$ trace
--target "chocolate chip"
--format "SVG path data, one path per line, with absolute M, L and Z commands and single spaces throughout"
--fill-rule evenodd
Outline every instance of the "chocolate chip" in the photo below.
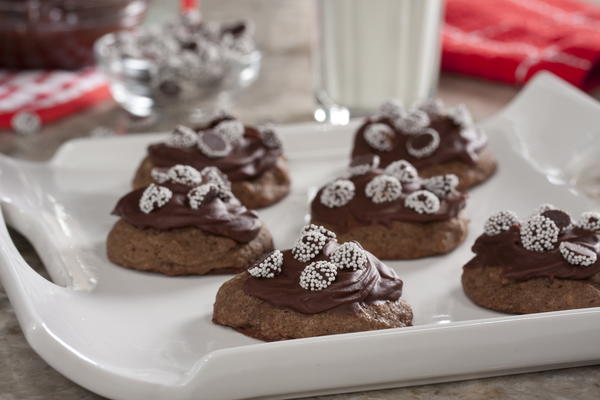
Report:
M 554 222 L 561 232 L 565 230 L 571 223 L 571 219 L 569 215 L 565 212 L 560 210 L 554 209 L 544 211 L 541 215 L 550 219 Z

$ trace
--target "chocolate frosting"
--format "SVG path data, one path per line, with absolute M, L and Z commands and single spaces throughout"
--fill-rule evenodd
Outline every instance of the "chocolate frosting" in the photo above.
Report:
M 252 127 L 246 126 L 243 138 L 233 146 L 232 152 L 228 156 L 217 158 L 206 157 L 197 147 L 181 148 L 171 147 L 164 143 L 156 143 L 148 146 L 148 156 L 153 165 L 158 167 L 167 168 L 177 164 L 189 165 L 199 170 L 209 166 L 214 166 L 220 169 L 232 181 L 241 181 L 256 178 L 274 166 L 278 158 L 282 156 L 282 150 L 278 148 L 269 148 L 263 143 L 260 132 Z M 212 121 L 207 125 L 197 128 L 197 132 L 213 128 L 220 122 L 224 120 L 233 119 L 232 117 L 222 117 Z
M 514 225 L 511 229 L 494 236 L 483 234 L 477 239 L 471 250 L 477 255 L 467 263 L 463 268 L 494 267 L 502 267 L 504 277 L 508 280 L 522 281 L 542 277 L 582 280 L 590 278 L 600 272 L 600 256 L 594 264 L 587 266 L 573 265 L 569 263 L 562 257 L 558 245 L 552 250 L 544 252 L 529 251 L 522 246 L 520 239 L 520 229 L 519 225 Z M 582 245 L 592 250 L 598 254 L 600 250 L 600 236 L 595 232 L 571 226 L 564 230 L 559 236 L 559 241 L 567 241 Z
M 424 168 L 445 162 L 458 161 L 471 165 L 475 164 L 479 158 L 479 154 L 487 144 L 487 138 L 473 127 L 463 128 L 447 116 L 429 114 L 431 121 L 429 127 L 435 129 L 440 135 L 440 144 L 436 151 L 428 157 L 417 158 L 408 153 L 406 146 L 407 140 L 412 137 L 397 129 L 389 118 L 383 117 L 376 119 L 367 119 L 356 132 L 352 154 L 352 158 L 367 154 L 376 154 L 380 157 L 382 166 L 386 166 L 392 162 L 401 159 L 407 160 L 418 169 Z M 395 132 L 393 144 L 393 148 L 389 151 L 380 151 L 371 147 L 364 138 L 364 131 L 371 123 L 383 123 L 389 126 Z
M 336 227 L 336 232 L 341 233 L 345 232 L 353 227 L 379 224 L 389 226 L 393 221 L 416 222 L 423 223 L 437 221 L 443 221 L 457 216 L 465 206 L 467 195 L 457 192 L 452 193 L 447 197 L 440 200 L 440 207 L 438 211 L 432 214 L 420 214 L 409 208 L 405 207 L 404 200 L 407 195 L 417 190 L 423 189 L 422 180 L 409 184 L 402 184 L 402 197 L 390 202 L 375 203 L 365 195 L 365 186 L 375 177 L 384 173 L 382 169 L 376 169 L 365 174 L 348 178 L 355 184 L 355 194 L 351 201 L 342 207 L 329 208 L 321 203 L 320 198 L 323 188 L 321 188 L 311 203 L 311 216 L 313 220 Z
M 243 290 L 249 295 L 263 300 L 276 307 L 288 309 L 306 314 L 313 314 L 331 310 L 343 312 L 354 311 L 362 304 L 370 304 L 382 301 L 396 301 L 401 297 L 403 283 L 392 270 L 367 251 L 367 265 L 362 269 L 355 271 L 339 269 L 336 279 L 329 287 L 319 291 L 304 290 L 299 283 L 300 275 L 306 266 L 314 261 L 329 260 L 329 255 L 333 253 L 338 246 L 337 242 L 332 240 L 326 246 L 319 255 L 307 263 L 296 260 L 290 250 L 283 251 L 283 264 L 281 273 L 272 279 L 249 277 L 244 284 Z
M 197 209 L 193 209 L 188 205 L 187 192 L 191 187 L 178 184 L 163 184 L 174 192 L 169 202 L 162 207 L 154 210 L 147 214 L 141 211 L 139 207 L 139 202 L 145 188 L 135 190 L 127 194 L 120 199 L 113 210 L 112 214 L 120 217 L 125 221 L 141 229 L 152 228 L 163 230 L 188 227 L 196 227 L 205 232 L 230 238 L 241 243 L 246 243 L 254 239 L 258 234 L 262 226 L 262 223 L 255 212 L 247 209 L 235 198 L 224 201 L 219 198 L 214 198 Z

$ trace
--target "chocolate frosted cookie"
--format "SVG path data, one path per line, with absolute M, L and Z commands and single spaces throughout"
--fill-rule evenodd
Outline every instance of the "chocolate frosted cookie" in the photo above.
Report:
M 214 166 L 220 169 L 232 183 L 232 191 L 243 204 L 251 209 L 264 207 L 276 203 L 289 193 L 290 179 L 280 140 L 271 127 L 266 126 L 259 128 L 245 126 L 239 121 L 228 115 L 220 114 L 209 122 L 195 130 L 181 125 L 175 128 L 170 137 L 164 142 L 150 145 L 146 156 L 137 170 L 133 182 L 134 188 L 144 187 L 155 182 L 151 176 L 154 168 L 165 169 L 178 164 L 189 165 L 199 170 L 209 166 Z
M 213 167 L 206 167 L 201 172 L 190 166 L 177 165 L 167 169 L 155 169 L 152 174 L 156 182 L 127 194 L 119 200 L 113 212 L 121 219 L 114 225 L 107 238 L 107 256 L 113 263 L 138 270 L 159 272 L 168 275 L 234 273 L 245 269 L 250 262 L 273 248 L 271 235 L 254 211 L 250 211 L 238 201 L 230 191 L 230 184 L 226 177 Z
M 335 234 L 320 226 L 310 225 L 303 229 L 301 236 L 291 250 L 275 250 L 259 259 L 245 272 L 239 274 L 222 285 L 217 294 L 213 314 L 213 322 L 233 328 L 249 336 L 269 341 L 410 326 L 413 318 L 411 307 L 401 299 L 403 283 L 392 270 L 355 242 L 337 243 Z
M 600 306 L 600 265 L 598 254 L 600 250 L 600 213 L 585 212 L 574 224 L 569 215 L 548 205 L 544 206 L 522 223 L 512 211 L 502 211 L 490 217 L 485 224 L 483 233 L 476 241 L 472 249 L 476 256 L 463 267 L 462 282 L 465 294 L 478 305 L 497 311 L 511 313 L 531 313 Z
M 487 147 L 487 140 L 485 134 L 475 127 L 470 113 L 463 104 L 449 109 L 439 100 L 433 100 L 413 109 L 406 110 L 396 101 L 388 101 L 382 105 L 379 112 L 366 120 L 356 132 L 352 154 L 353 158 L 370 154 L 379 155 L 383 167 L 399 159 L 407 160 L 417 168 L 421 176 L 426 177 L 445 174 L 455 174 L 459 179 L 459 190 L 464 190 L 481 183 L 488 179 L 496 171 L 496 160 Z
M 466 196 L 456 190 L 459 183 L 458 177 L 451 174 L 436 176 L 425 179 L 421 178 L 414 167 L 406 160 L 399 160 L 389 164 L 385 169 L 379 169 L 379 157 L 375 155 L 366 155 L 353 160 L 345 177 L 334 180 L 320 189 L 311 204 L 311 223 L 322 225 L 335 232 L 341 241 L 356 240 L 377 257 L 385 259 L 411 259 L 446 253 L 454 249 L 465 239 L 468 228 L 468 221 L 463 215 L 462 211 L 466 202 Z

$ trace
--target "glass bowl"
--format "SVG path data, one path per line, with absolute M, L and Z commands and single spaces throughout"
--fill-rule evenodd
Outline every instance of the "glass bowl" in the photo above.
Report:
M 208 104 L 214 103 L 219 95 L 226 93 L 230 94 L 249 85 L 255 81 L 259 73 L 261 64 L 261 53 L 257 49 L 242 55 L 221 60 L 217 71 L 209 65 L 195 64 L 184 55 L 170 58 L 176 65 L 167 71 L 150 57 L 133 54 L 124 54 L 122 50 L 123 40 L 118 34 L 107 34 L 98 40 L 95 46 L 97 64 L 108 79 L 111 92 L 114 98 L 123 108 L 136 117 L 145 117 L 167 113 L 190 113 L 200 108 L 206 108 Z M 157 52 L 161 51 L 159 44 Z

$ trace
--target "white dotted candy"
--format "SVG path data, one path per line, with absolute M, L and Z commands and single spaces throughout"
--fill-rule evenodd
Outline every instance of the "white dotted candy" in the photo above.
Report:
M 213 183 L 208 183 L 195 187 L 189 191 L 187 195 L 190 207 L 193 209 L 197 209 L 199 208 L 212 198 L 216 197 L 219 191 L 219 189 Z
M 301 232 L 301 236 L 308 232 L 312 231 L 316 231 L 324 235 L 328 238 L 332 239 L 336 239 L 336 234 L 333 232 L 320 225 L 313 224 L 309 224 L 305 226 L 304 226 Z
M 335 264 L 327 261 L 318 261 L 312 263 L 305 267 L 300 276 L 299 284 L 303 289 L 313 291 L 319 291 L 324 289 L 331 285 L 335 280 L 337 276 L 337 268 Z
M 585 212 L 581 214 L 581 215 L 576 224 L 577 227 L 591 231 L 600 232 L 600 213 L 596 212 Z
M 153 168 L 151 171 L 151 176 L 152 178 L 155 182 L 160 184 L 168 182 L 170 178 L 169 179 L 168 171 L 161 170 L 160 168 Z
M 457 176 L 453 174 L 446 174 L 442 175 L 434 176 L 424 180 L 423 183 L 424 187 L 435 194 L 440 198 L 445 198 L 452 193 L 456 191 L 456 187 L 458 186 L 459 180 Z
M 597 254 L 592 250 L 584 246 L 575 243 L 569 242 L 561 242 L 559 246 L 560 252 L 563 257 L 569 264 L 581 266 L 587 266 L 591 265 L 595 263 L 597 259 Z
M 167 204 L 172 197 L 173 193 L 167 187 L 159 186 L 154 184 L 150 184 L 144 191 L 139 201 L 139 207 L 141 211 L 147 214 L 151 212 L 156 209 L 160 208 Z
M 463 128 L 474 126 L 474 122 L 471 114 L 467 107 L 463 104 L 459 104 L 451 109 L 447 113 L 448 117 L 457 125 Z
M 339 179 L 326 185 L 321 192 L 320 200 L 322 204 L 329 208 L 342 207 L 352 200 L 355 194 L 355 186 L 353 182 L 346 179 Z
M 363 135 L 366 141 L 370 146 L 376 150 L 383 151 L 388 151 L 392 150 L 394 142 L 393 140 L 394 136 L 394 131 L 388 125 L 381 123 L 372 123 L 367 126 L 364 131 Z
M 219 169 L 215 167 L 210 166 L 202 169 L 200 173 L 205 181 L 211 183 L 215 184 L 219 189 L 224 190 L 231 191 L 231 184 L 227 178 Z
M 446 108 L 443 101 L 440 99 L 432 99 L 427 100 L 420 105 L 419 104 L 419 109 L 425 112 L 429 115 L 442 115 L 446 112 Z
M 418 190 L 408 195 L 405 199 L 404 203 L 405 207 L 409 208 L 420 214 L 432 214 L 438 211 L 440 207 L 440 202 L 438 197 L 433 193 L 429 191 L 425 190 Z
M 391 163 L 385 169 L 385 173 L 392 176 L 396 177 L 401 183 L 411 183 L 415 182 L 420 178 L 416 169 L 412 164 L 405 160 L 399 160 Z
M 194 168 L 190 166 L 178 164 L 170 168 L 167 173 L 170 181 L 181 184 L 191 186 L 199 185 L 202 181 L 202 176 L 200 172 Z
M 512 211 L 504 210 L 506 211 L 501 211 L 489 217 L 486 221 L 484 225 L 484 231 L 486 235 L 490 236 L 494 236 L 509 230 L 513 225 L 519 225 L 519 220 L 516 214 Z
M 337 248 L 330 257 L 330 260 L 336 264 L 339 269 L 346 269 L 354 271 L 365 268 L 367 261 L 367 257 L 363 249 L 355 242 L 346 242 Z
M 407 152 L 411 155 L 417 158 L 423 158 L 429 156 L 435 152 L 438 148 L 440 144 L 440 138 L 439 134 L 435 129 L 427 128 L 411 138 L 407 141 L 406 146 Z M 418 142 L 427 138 L 427 143 L 423 146 L 416 146 L 416 142 Z
M 380 157 L 377 155 L 369 155 L 365 156 L 360 156 L 354 159 L 353 160 L 348 168 L 347 176 L 350 177 L 356 176 L 363 175 L 375 169 L 379 166 L 380 162 Z
M 395 120 L 402 117 L 405 113 L 404 109 L 402 105 L 397 99 L 391 99 L 386 101 L 380 106 L 379 111 L 380 115 L 391 120 Z
M 273 149 L 280 149 L 283 147 L 282 143 L 280 139 L 270 124 L 266 124 L 257 128 L 261 135 L 263 144 L 268 148 Z
M 305 232 L 302 235 L 297 241 L 291 251 L 295 259 L 303 262 L 307 262 L 316 257 L 320 253 L 327 243 L 331 239 L 319 231 L 314 230 Z
M 213 129 L 214 132 L 223 137 L 231 143 L 235 143 L 241 140 L 244 135 L 245 130 L 244 126 L 240 121 L 234 120 L 223 120 L 216 126 Z
M 281 272 L 283 264 L 283 253 L 279 250 L 274 250 L 268 255 L 259 262 L 249 269 L 248 268 L 248 273 L 252 276 L 256 278 L 273 278 Z
M 379 175 L 371 180 L 365 187 L 365 195 L 375 203 L 391 202 L 399 198 L 402 192 L 402 186 L 400 182 L 396 177 L 388 175 Z
M 171 147 L 180 148 L 186 148 L 196 146 L 198 134 L 192 129 L 188 127 L 182 125 L 178 125 L 173 131 L 168 139 L 167 138 L 166 144 Z
M 520 236 L 524 248 L 531 251 L 542 252 L 552 250 L 558 241 L 559 229 L 551 219 L 540 215 L 536 215 L 527 220 L 527 222 L 522 226 Z
M 428 127 L 431 121 L 427 113 L 421 110 L 417 109 L 413 109 L 407 114 L 401 118 L 394 121 L 396 128 L 400 130 L 404 133 L 410 135 L 420 134 L 422 132 Z

